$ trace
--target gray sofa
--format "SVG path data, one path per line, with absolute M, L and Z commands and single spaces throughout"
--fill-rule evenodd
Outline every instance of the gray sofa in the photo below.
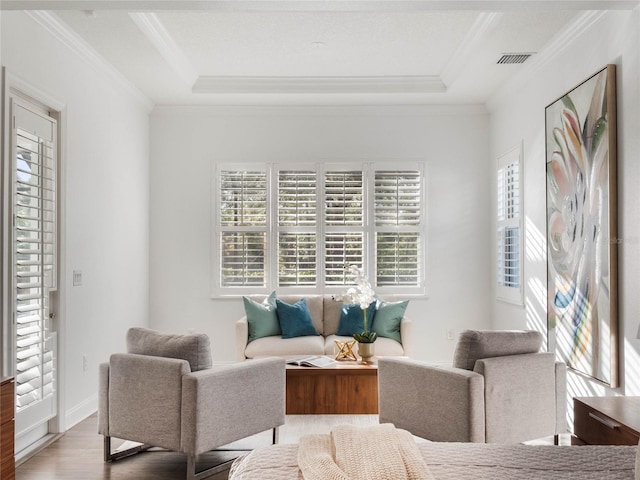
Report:
M 100 364 L 99 385 L 98 431 L 105 437 L 105 461 L 111 461 L 154 446 L 185 453 L 188 459 L 187 479 L 200 478 L 203 472 L 196 473 L 196 457 L 203 453 L 254 434 L 274 428 L 274 440 L 277 427 L 285 423 L 285 361 L 280 358 L 267 358 L 240 364 L 212 365 L 209 337 L 203 334 L 187 335 L 164 334 L 142 328 L 131 328 L 127 335 L 127 353 L 112 354 L 108 363 Z M 111 437 L 143 443 L 145 445 L 121 452 L 111 452 Z M 215 474 L 216 468 L 205 473 Z
M 514 443 L 555 435 L 566 432 L 566 405 L 567 401 L 566 366 L 556 361 L 553 353 L 540 352 L 544 337 L 537 331 L 473 331 L 469 330 L 462 333 L 456 347 L 453 367 L 440 367 L 406 359 L 379 359 L 379 423 L 389 422 L 422 438 L 443 442 Z
M 242 361 L 248 358 L 258 358 L 271 356 L 292 357 L 303 355 L 334 355 L 335 340 L 344 341 L 353 340 L 352 337 L 340 336 L 336 335 L 338 328 L 342 306 L 342 302 L 334 299 L 332 295 L 285 295 L 277 297 L 282 301 L 292 304 L 305 297 L 315 328 L 320 335 L 284 339 L 279 336 L 271 336 L 254 340 L 248 344 L 249 332 L 248 322 L 246 315 L 236 322 L 236 361 Z M 401 343 L 391 338 L 378 337 L 375 343 L 375 356 L 403 356 L 410 357 L 412 353 L 412 346 L 411 321 L 404 317 L 400 323 L 400 331 Z M 248 297 L 258 303 L 265 299 L 265 295 L 256 295 Z M 357 346 L 354 350 L 357 355 Z

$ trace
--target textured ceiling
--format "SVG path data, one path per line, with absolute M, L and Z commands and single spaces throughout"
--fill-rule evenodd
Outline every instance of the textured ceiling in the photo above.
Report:
M 586 12 L 573 8 L 512 8 L 495 11 L 459 9 L 448 10 L 393 8 L 379 8 L 392 0 L 385 0 L 364 11 L 339 11 L 335 9 L 308 11 L 278 10 L 278 2 L 264 2 L 261 9 L 236 10 L 214 9 L 197 10 L 133 8 L 84 10 L 62 8 L 49 12 L 48 18 L 94 50 L 156 104 L 313 103 L 414 103 L 419 102 L 447 104 L 484 103 L 526 65 L 496 65 L 503 53 L 526 52 L 534 54 L 530 62 L 582 19 Z M 144 2 L 146 6 L 163 2 Z

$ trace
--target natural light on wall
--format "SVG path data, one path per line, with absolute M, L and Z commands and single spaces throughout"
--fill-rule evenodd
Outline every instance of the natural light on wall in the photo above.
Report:
M 636 396 L 640 395 L 640 354 L 637 349 L 638 342 L 633 342 L 634 344 L 625 338 L 624 346 L 620 353 L 624 355 L 624 372 L 621 372 L 624 376 L 625 395 L 632 396 Z
M 546 300 L 546 279 L 542 279 L 537 276 L 530 276 L 527 281 L 527 293 L 525 297 L 525 304 L 527 328 L 539 331 L 547 337 Z M 545 261 L 545 242 L 543 234 L 529 217 L 525 217 L 526 246 L 525 257 L 528 263 L 532 264 L 536 263 L 539 264 Z
M 537 228 L 532 220 L 528 216 L 525 220 L 526 243 L 526 250 L 525 254 L 528 262 L 542 262 L 546 260 L 545 254 L 546 252 L 546 240 L 544 234 Z
M 527 286 L 525 299 L 526 319 L 526 328 L 532 329 L 546 333 L 548 328 L 546 315 L 547 309 L 547 294 L 546 277 L 541 279 L 539 275 L 530 277 L 525 281 Z M 567 421 L 569 426 L 573 425 L 573 398 L 578 397 L 611 395 L 615 393 L 603 384 L 592 380 L 581 374 L 569 369 L 567 376 Z M 626 339 L 619 355 L 624 355 L 624 359 L 621 363 L 626 370 L 620 374 L 625 374 L 624 395 L 640 395 L 640 354 L 633 344 Z M 544 262 L 544 269 L 546 273 L 546 238 L 544 234 L 535 224 L 531 218 L 525 217 L 526 243 L 525 258 L 528 264 L 537 264 Z M 553 329 L 548 332 L 550 341 L 548 347 L 550 351 L 555 351 L 556 347 L 555 336 L 557 332 Z M 603 368 L 608 369 L 610 365 L 609 351 L 602 352 Z M 609 331 L 603 331 L 602 335 L 609 335 Z M 564 339 L 562 343 L 566 344 L 570 339 Z M 624 336 L 622 329 L 619 335 Z M 637 335 L 640 337 L 640 327 Z

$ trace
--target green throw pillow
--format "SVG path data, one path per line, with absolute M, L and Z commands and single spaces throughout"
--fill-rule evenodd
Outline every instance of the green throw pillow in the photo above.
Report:
M 364 318 L 363 311 L 359 304 L 343 304 L 340 317 L 338 329 L 336 333 L 339 336 L 352 336 L 357 333 L 362 333 L 364 329 Z M 368 329 L 371 330 L 376 310 L 376 304 L 374 300 L 367 309 L 367 315 Z
M 380 300 L 378 304 L 373 323 L 372 330 L 377 333 L 379 337 L 386 337 L 401 342 L 400 328 L 400 324 L 403 317 L 409 301 L 387 302 Z
M 262 303 L 258 303 L 246 297 L 243 297 L 244 304 L 248 325 L 248 343 L 259 338 L 270 336 L 281 335 L 281 330 L 276 311 L 276 293 L 274 290 Z
M 282 339 L 304 336 L 319 335 L 314 326 L 305 298 L 301 298 L 296 304 L 291 305 L 276 299 L 277 310 L 277 314 L 282 332 Z

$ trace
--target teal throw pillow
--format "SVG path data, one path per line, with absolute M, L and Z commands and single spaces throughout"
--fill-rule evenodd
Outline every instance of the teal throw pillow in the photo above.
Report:
M 386 337 L 401 342 L 400 325 L 409 301 L 391 302 L 387 302 L 380 300 L 377 307 L 373 324 L 372 331 L 376 332 L 379 337 Z
M 311 315 L 307 305 L 306 300 L 303 298 L 292 305 L 286 303 L 276 298 L 277 311 L 276 310 L 279 321 L 283 339 L 305 336 L 318 335 L 312 321 Z
M 248 343 L 260 338 L 270 336 L 281 335 L 281 330 L 276 311 L 276 293 L 274 290 L 262 303 L 258 303 L 246 297 L 243 297 L 244 304 L 248 325 Z
M 342 306 L 338 329 L 336 334 L 340 336 L 352 336 L 357 333 L 362 333 L 364 330 L 364 318 L 363 311 L 359 304 L 345 304 Z M 374 300 L 367 309 L 367 319 L 369 331 L 371 330 L 376 312 L 376 303 Z

